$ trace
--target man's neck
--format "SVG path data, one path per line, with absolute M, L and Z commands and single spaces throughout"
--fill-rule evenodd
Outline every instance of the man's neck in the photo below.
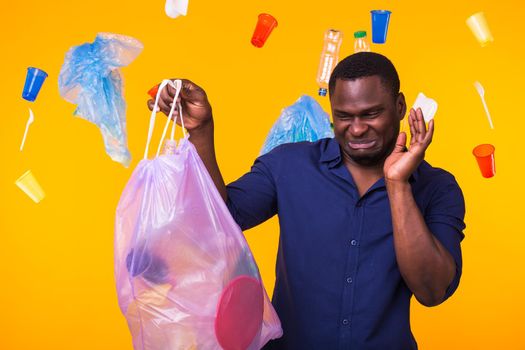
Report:
M 356 163 L 350 159 L 344 157 L 343 162 L 346 167 L 351 174 L 354 181 L 358 189 L 359 195 L 361 197 L 366 193 L 371 186 L 384 176 L 383 171 L 383 161 L 379 164 L 371 166 L 365 166 Z

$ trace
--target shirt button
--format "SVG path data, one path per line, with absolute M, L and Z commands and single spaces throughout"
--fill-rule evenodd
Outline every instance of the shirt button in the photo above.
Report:
M 356 246 L 357 245 L 357 241 L 355 240 L 351 240 L 350 244 L 353 246 Z
M 346 280 L 347 283 L 352 283 L 353 281 L 354 280 L 350 277 L 349 276 Z
M 342 324 L 346 326 L 347 325 L 349 324 L 349 320 L 347 319 L 343 319 L 342 322 Z
M 362 206 L 362 202 L 360 201 L 356 203 L 356 207 L 361 207 Z

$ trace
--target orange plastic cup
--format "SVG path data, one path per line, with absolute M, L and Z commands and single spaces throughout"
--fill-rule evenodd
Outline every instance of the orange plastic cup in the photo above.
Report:
M 148 91 L 148 95 L 149 95 L 155 100 L 160 84 L 157 84 L 157 85 L 153 87 Z
M 496 172 L 495 169 L 495 156 L 494 158 L 495 147 L 490 144 L 480 144 L 473 149 L 473 155 L 475 156 L 483 177 L 490 178 L 494 176 Z
M 278 24 L 277 20 L 269 14 L 261 13 L 258 17 L 258 22 L 252 37 L 251 42 L 255 47 L 262 48 L 272 31 Z

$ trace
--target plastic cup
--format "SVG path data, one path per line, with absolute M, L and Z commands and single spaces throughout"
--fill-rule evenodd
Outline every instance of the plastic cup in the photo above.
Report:
M 482 176 L 486 178 L 490 178 L 494 176 L 496 172 L 495 169 L 495 156 L 494 158 L 495 147 L 490 144 L 480 144 L 473 149 L 473 154 L 476 158 L 479 167 L 481 171 Z
M 466 21 L 466 23 L 478 41 L 481 45 L 483 47 L 494 41 L 493 37 L 488 26 L 486 19 L 483 12 L 478 12 L 469 17 Z
M 278 24 L 277 20 L 269 14 L 263 13 L 258 15 L 258 21 L 254 32 L 252 37 L 251 42 L 255 47 L 262 48 L 272 31 Z
M 35 101 L 42 86 L 44 82 L 48 75 L 47 73 L 42 70 L 30 66 L 27 70 L 26 80 L 24 86 L 22 97 L 26 100 L 31 102 Z
M 157 93 L 159 89 L 160 84 L 158 84 L 153 87 L 147 92 L 149 96 L 150 96 L 155 100 Z
M 372 26 L 372 43 L 383 44 L 387 41 L 386 40 L 388 28 L 391 11 L 385 10 L 371 10 Z
M 39 203 L 45 197 L 45 193 L 32 173 L 30 169 L 14 182 L 14 183 L 36 203 Z

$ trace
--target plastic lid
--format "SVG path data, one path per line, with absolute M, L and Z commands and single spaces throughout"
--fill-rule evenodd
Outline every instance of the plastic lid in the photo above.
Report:
M 327 94 L 327 89 L 325 88 L 319 88 L 319 92 L 318 92 L 320 96 L 326 96 Z
M 230 350 L 247 349 L 261 329 L 263 323 L 264 303 L 264 297 L 262 285 L 258 280 L 250 276 L 245 275 L 234 278 L 222 292 L 217 308 L 217 312 L 215 322 L 215 333 L 218 341 L 222 348 Z
M 354 33 L 354 37 L 357 38 L 362 38 L 366 37 L 366 31 L 357 31 Z

